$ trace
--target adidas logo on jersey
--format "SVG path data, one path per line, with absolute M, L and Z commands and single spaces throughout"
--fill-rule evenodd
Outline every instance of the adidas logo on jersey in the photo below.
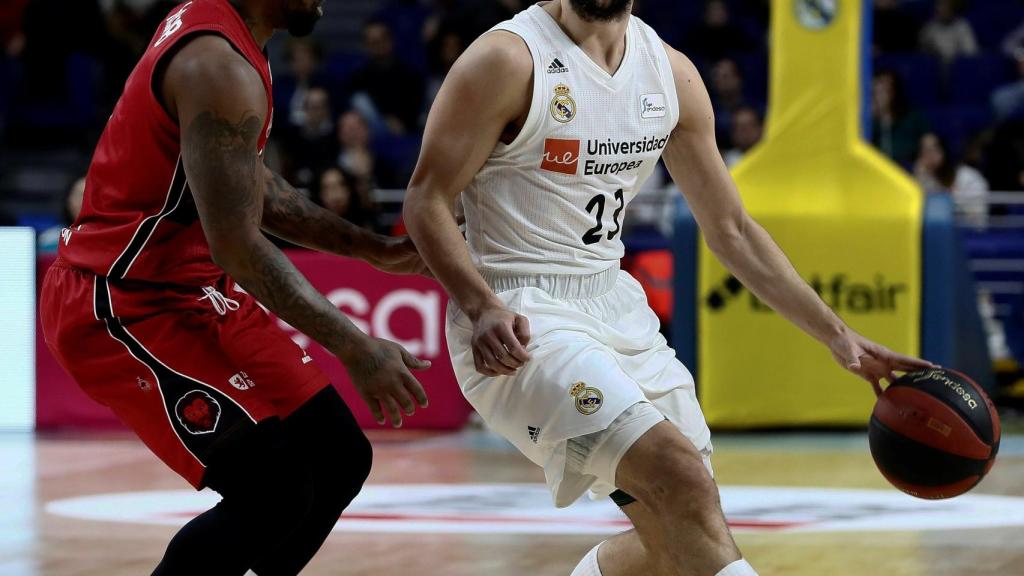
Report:
M 548 74 L 555 74 L 566 73 L 570 70 L 560 61 L 559 57 L 555 57 L 549 66 L 547 70 Z

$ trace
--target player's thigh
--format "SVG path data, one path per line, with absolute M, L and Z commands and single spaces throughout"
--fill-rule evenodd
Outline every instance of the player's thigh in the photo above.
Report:
M 212 315 L 166 313 L 122 325 L 118 322 L 110 323 L 111 336 L 127 349 L 143 382 L 133 393 L 106 395 L 106 402 L 168 464 L 194 484 L 199 484 L 204 470 L 216 457 L 216 453 L 229 448 L 234 439 L 242 437 L 258 423 L 278 416 L 277 411 L 258 386 L 239 378 L 240 371 L 222 345 L 220 319 Z

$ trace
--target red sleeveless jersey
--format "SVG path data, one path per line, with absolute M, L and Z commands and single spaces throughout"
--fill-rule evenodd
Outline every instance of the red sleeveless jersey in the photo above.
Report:
M 237 11 L 225 0 L 193 0 L 176 7 L 160 27 L 130 77 L 97 145 L 88 173 L 81 214 L 71 227 L 64 231 L 58 253 L 70 265 L 105 277 L 170 284 L 193 285 L 213 284 L 224 272 L 214 264 L 186 177 L 180 156 L 180 129 L 154 95 L 154 70 L 169 51 L 196 34 L 216 34 L 227 40 L 261 75 L 267 95 L 267 118 L 255 152 L 261 154 L 272 124 L 271 75 L 267 60 Z

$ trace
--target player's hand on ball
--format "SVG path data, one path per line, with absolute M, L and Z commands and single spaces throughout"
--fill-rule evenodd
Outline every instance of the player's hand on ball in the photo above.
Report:
M 417 404 L 424 409 L 428 404 L 427 397 L 422 386 L 409 370 L 423 370 L 430 367 L 430 362 L 418 359 L 396 343 L 376 338 L 367 338 L 366 346 L 360 348 L 360 352 L 352 355 L 345 363 L 355 388 L 368 406 L 379 424 L 385 424 L 388 420 L 394 428 L 399 428 L 402 424 L 402 412 L 409 416 L 414 413 Z
M 495 307 L 484 310 L 473 322 L 474 328 L 472 348 L 475 365 L 478 372 L 486 376 L 511 375 L 531 359 L 525 347 L 530 341 L 529 321 L 526 317 L 512 312 L 504 308 Z
M 935 365 L 927 361 L 899 354 L 864 337 L 847 327 L 844 332 L 835 338 L 828 344 L 833 356 L 841 366 L 869 382 L 880 392 L 879 382 L 883 379 L 892 382 L 897 377 L 896 372 L 906 372 L 935 367 Z

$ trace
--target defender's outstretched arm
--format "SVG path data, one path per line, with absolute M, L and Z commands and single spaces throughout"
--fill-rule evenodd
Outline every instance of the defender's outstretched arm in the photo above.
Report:
M 170 60 L 160 87 L 164 102 L 182 127 L 182 161 L 214 261 L 267 308 L 341 358 L 351 373 L 354 384 L 382 423 L 381 404 L 396 425 L 400 423 L 399 403 L 410 414 L 417 399 L 426 403 L 422 388 L 407 370 L 425 366 L 396 344 L 367 337 L 311 285 L 286 256 L 263 236 L 260 230 L 263 212 L 264 167 L 256 151 L 266 115 L 266 94 L 258 74 L 225 40 L 215 36 L 201 36 L 189 42 Z
M 411 240 L 407 237 L 394 238 L 381 235 L 357 226 L 313 202 L 294 188 L 283 177 L 264 166 L 263 173 L 265 184 L 261 225 L 264 231 L 295 244 L 330 254 L 361 259 L 384 271 L 399 274 L 420 274 L 426 271 L 425 265 L 420 258 Z

